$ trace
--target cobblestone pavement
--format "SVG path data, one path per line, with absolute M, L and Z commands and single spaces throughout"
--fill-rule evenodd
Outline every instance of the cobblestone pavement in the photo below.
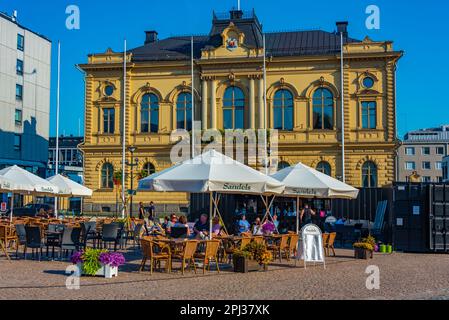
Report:
M 199 299 L 240 300 L 253 299 L 260 300 L 285 299 L 289 300 L 310 299 L 449 299 L 449 255 L 406 254 L 396 253 L 389 255 L 376 254 L 373 260 L 353 260 L 351 250 L 337 250 L 337 257 L 327 259 L 327 266 L 325 270 L 321 265 L 309 266 L 306 270 L 300 262 L 296 268 L 294 262 L 274 263 L 267 272 L 260 272 L 245 274 L 237 274 L 228 269 L 219 274 L 212 272 L 203 275 L 201 270 L 196 276 L 193 272 L 183 276 L 178 272 L 170 275 L 157 272 L 152 275 L 147 272 L 138 273 L 139 255 L 127 254 L 128 264 L 120 269 L 119 278 L 110 279 L 82 277 L 80 290 L 68 290 L 65 285 L 67 277 L 64 272 L 69 262 L 17 260 L 8 261 L 1 255 L 0 260 L 0 299 L 164 299 Z M 366 285 L 367 275 L 365 271 L 370 264 L 380 267 L 380 290 L 367 290 Z M 179 264 L 173 266 L 178 269 Z

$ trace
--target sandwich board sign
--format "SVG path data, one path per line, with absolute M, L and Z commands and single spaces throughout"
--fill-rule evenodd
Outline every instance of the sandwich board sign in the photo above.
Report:
M 307 268 L 307 263 L 323 263 L 324 268 L 326 268 L 322 234 L 321 229 L 317 226 L 313 224 L 308 224 L 301 229 L 301 243 L 299 247 L 297 260 L 304 260 L 304 267 Z

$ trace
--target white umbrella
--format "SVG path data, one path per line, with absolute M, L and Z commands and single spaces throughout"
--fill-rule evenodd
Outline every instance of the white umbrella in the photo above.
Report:
M 92 190 L 84 186 L 73 181 L 68 178 L 58 174 L 52 177 L 45 179 L 59 188 L 58 196 L 77 197 L 88 197 L 92 196 L 93 192 Z
M 11 191 L 13 193 L 11 205 L 11 212 L 10 217 L 12 222 L 13 210 L 13 205 L 14 193 L 24 194 L 43 195 L 52 195 L 57 194 L 59 190 L 58 187 L 34 174 L 15 165 L 15 166 L 10 167 L 0 170 L 0 176 L 5 178 L 13 182 L 13 187 Z
M 212 150 L 201 155 L 143 179 L 139 181 L 139 190 L 180 192 L 199 193 L 211 192 L 230 193 L 261 194 L 280 194 L 284 189 L 284 185 L 275 179 L 267 176 L 260 172 L 214 150 Z
M 91 197 L 94 191 L 82 185 L 77 183 L 70 179 L 59 174 L 46 179 L 48 181 L 57 186 L 59 190 L 58 196 L 67 197 L 81 197 L 81 212 L 82 210 L 82 199 L 85 197 Z
M 0 176 L 0 192 L 9 192 L 13 190 L 15 186 L 14 182 L 6 177 Z
M 296 196 L 299 201 L 299 198 L 322 198 L 329 199 L 333 198 L 350 199 L 356 199 L 358 196 L 359 190 L 327 175 L 305 165 L 299 162 L 296 166 L 292 166 L 284 169 L 271 176 L 285 185 L 284 195 L 289 196 Z M 298 201 L 297 202 L 297 230 L 299 230 L 299 222 Z
M 143 179 L 139 181 L 138 190 L 145 191 L 185 192 L 194 193 L 210 193 L 210 229 L 212 229 L 212 206 L 215 205 L 214 215 L 217 210 L 218 202 L 216 197 L 212 198 L 212 193 L 236 193 L 268 195 L 279 194 L 283 192 L 284 186 L 281 182 L 218 152 L 214 150 L 210 150 L 204 154 L 183 162 L 172 167 Z M 264 202 L 267 207 L 267 213 L 269 210 L 268 201 L 264 200 Z

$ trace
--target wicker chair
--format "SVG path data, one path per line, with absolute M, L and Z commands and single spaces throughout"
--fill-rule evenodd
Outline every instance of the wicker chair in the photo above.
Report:
M 290 235 L 286 234 L 281 236 L 280 241 L 276 244 L 272 244 L 267 247 L 268 250 L 273 252 L 273 254 L 274 258 L 279 257 L 279 260 L 282 264 L 282 254 L 288 256 L 289 250 L 289 241 Z
M 287 261 L 288 259 L 289 261 L 292 256 L 296 256 L 297 252 L 299 237 L 299 235 L 295 233 L 296 234 L 289 234 L 289 253 L 287 257 Z
M 144 272 L 145 265 L 148 260 L 150 260 L 150 273 L 152 276 L 154 267 L 158 265 L 160 266 L 162 261 L 165 261 L 165 267 L 167 272 L 170 273 L 171 271 L 171 256 L 170 247 L 157 242 L 157 241 L 150 240 L 147 238 L 143 238 L 141 241 L 141 247 L 143 255 L 142 261 L 139 270 Z
M 216 240 L 209 240 L 211 241 L 206 241 L 205 253 L 198 253 L 193 256 L 198 259 L 203 260 L 203 274 L 205 273 L 206 269 L 206 264 L 208 267 L 208 271 L 210 271 L 210 263 L 212 259 L 214 260 L 217 266 L 218 273 L 220 273 L 218 257 L 218 252 L 220 245 L 220 241 Z
M 325 251 L 327 251 L 327 256 L 330 256 L 330 252 L 331 250 L 334 257 L 336 256 L 334 245 L 334 244 L 336 237 L 337 234 L 335 232 L 333 233 L 328 234 L 328 240 L 326 245 L 325 246 Z
M 265 244 L 265 239 L 261 236 L 255 236 L 257 237 L 253 237 L 252 240 L 254 242 L 258 244 Z
M 196 269 L 194 257 L 199 242 L 194 240 L 188 240 L 190 241 L 185 241 L 183 251 L 179 254 L 173 254 L 172 256 L 172 261 L 174 260 L 173 259 L 177 259 L 181 261 L 181 267 L 182 273 L 184 276 L 185 266 L 185 265 L 187 261 L 190 263 L 190 267 L 194 266 L 193 267 L 195 273 L 196 275 Z
M 325 256 L 329 256 L 328 247 L 329 235 L 328 233 L 324 233 L 322 234 L 323 244 Z

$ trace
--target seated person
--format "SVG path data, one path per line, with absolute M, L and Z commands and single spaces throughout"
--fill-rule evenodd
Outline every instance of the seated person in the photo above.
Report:
M 208 215 L 206 214 L 202 214 L 200 217 L 200 218 L 195 224 L 193 228 L 193 231 L 196 239 L 202 239 L 209 234 L 209 230 L 210 226 L 208 222 Z
M 261 219 L 258 217 L 257 217 L 252 227 L 252 234 L 255 235 L 263 235 Z
M 170 219 L 167 224 L 166 227 L 166 231 L 167 233 L 171 233 L 171 227 L 172 227 L 177 223 L 178 219 L 176 215 L 177 214 L 172 214 L 170 217 Z
M 279 223 L 278 216 L 275 214 L 273 217 L 273 222 L 277 229 L 278 227 L 279 229 Z
M 181 216 L 178 221 L 174 224 L 172 228 L 187 228 L 186 235 L 188 238 L 190 235 L 190 229 L 187 223 L 187 218 L 185 216 Z
M 219 217 L 215 217 L 213 218 L 212 235 L 215 236 L 221 236 L 225 233 L 221 224 L 220 223 L 220 219 Z
M 335 224 L 338 225 L 344 225 L 346 223 L 346 219 L 343 217 L 342 217 L 338 219 Z
M 242 215 L 238 223 L 238 228 L 239 234 L 245 233 L 249 231 L 251 226 L 249 222 L 246 220 L 246 216 L 244 215 Z
M 164 217 L 164 222 L 162 223 L 162 227 L 166 232 L 168 224 L 170 220 L 171 219 L 167 216 Z

